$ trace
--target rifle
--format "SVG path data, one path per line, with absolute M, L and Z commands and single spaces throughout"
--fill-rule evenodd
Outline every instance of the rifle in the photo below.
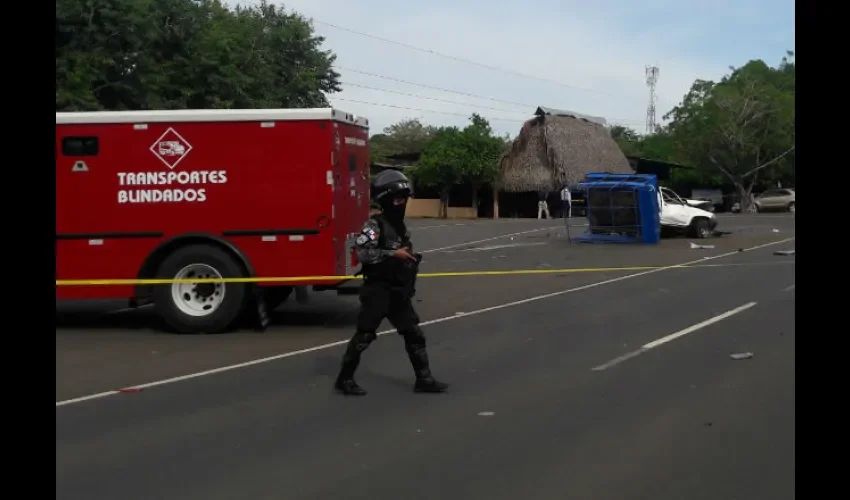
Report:
M 403 278 L 404 282 L 404 288 L 409 298 L 415 297 L 415 288 L 419 267 L 423 257 L 421 253 L 414 253 L 415 261 L 405 261 L 403 266 L 404 274 Z

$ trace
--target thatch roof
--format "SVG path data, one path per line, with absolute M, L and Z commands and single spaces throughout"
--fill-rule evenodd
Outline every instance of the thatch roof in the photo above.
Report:
M 566 112 L 544 108 L 538 108 L 536 117 L 524 123 L 519 135 L 512 145 L 510 150 L 502 156 L 500 165 L 502 189 L 511 192 L 544 191 L 557 191 L 566 183 L 580 182 L 588 172 L 632 173 L 632 168 L 617 144 L 602 125 L 605 119 L 597 119 L 592 122 L 580 115 L 565 116 Z
M 537 116 L 551 115 L 558 116 L 568 116 L 599 124 L 604 126 L 607 125 L 607 120 L 603 117 L 598 117 L 575 112 L 572 111 L 562 110 L 540 106 L 537 109 L 534 114 Z

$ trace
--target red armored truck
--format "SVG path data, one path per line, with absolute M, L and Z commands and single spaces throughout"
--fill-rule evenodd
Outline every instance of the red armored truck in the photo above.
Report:
M 131 307 L 153 303 L 158 314 L 175 331 L 189 333 L 226 331 L 248 306 L 273 309 L 287 298 L 296 284 L 319 290 L 339 288 L 343 279 L 314 279 L 303 282 L 274 282 L 274 278 L 310 276 L 350 276 L 360 270 L 352 244 L 369 212 L 369 175 L 368 120 L 336 109 L 272 109 L 264 110 L 199 110 L 56 113 L 56 261 L 57 299 L 127 299 Z M 195 283 L 190 280 L 224 278 L 257 278 L 250 282 Z M 171 284 L 148 284 L 139 280 L 182 280 Z

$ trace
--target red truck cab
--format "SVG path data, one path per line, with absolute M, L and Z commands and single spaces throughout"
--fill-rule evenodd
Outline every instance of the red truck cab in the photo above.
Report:
M 352 243 L 369 214 L 369 173 L 368 120 L 336 109 L 322 109 L 198 110 L 56 113 L 56 253 L 57 299 L 128 299 L 130 306 L 152 303 L 165 322 L 179 332 L 216 332 L 226 330 L 258 296 L 272 309 L 286 298 L 296 285 L 323 289 L 336 288 L 359 269 Z M 296 283 L 280 278 L 310 277 Z

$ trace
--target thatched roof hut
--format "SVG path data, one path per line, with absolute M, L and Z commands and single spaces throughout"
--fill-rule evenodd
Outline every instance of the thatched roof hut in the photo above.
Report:
M 606 121 L 602 118 L 592 117 L 570 112 L 539 107 L 534 118 L 524 123 L 518 137 L 513 143 L 510 150 L 502 156 L 500 165 L 501 175 L 501 188 L 510 192 L 545 191 L 557 191 L 566 183 L 573 183 L 582 180 L 587 172 L 631 173 L 632 169 L 626 157 L 604 127 Z

